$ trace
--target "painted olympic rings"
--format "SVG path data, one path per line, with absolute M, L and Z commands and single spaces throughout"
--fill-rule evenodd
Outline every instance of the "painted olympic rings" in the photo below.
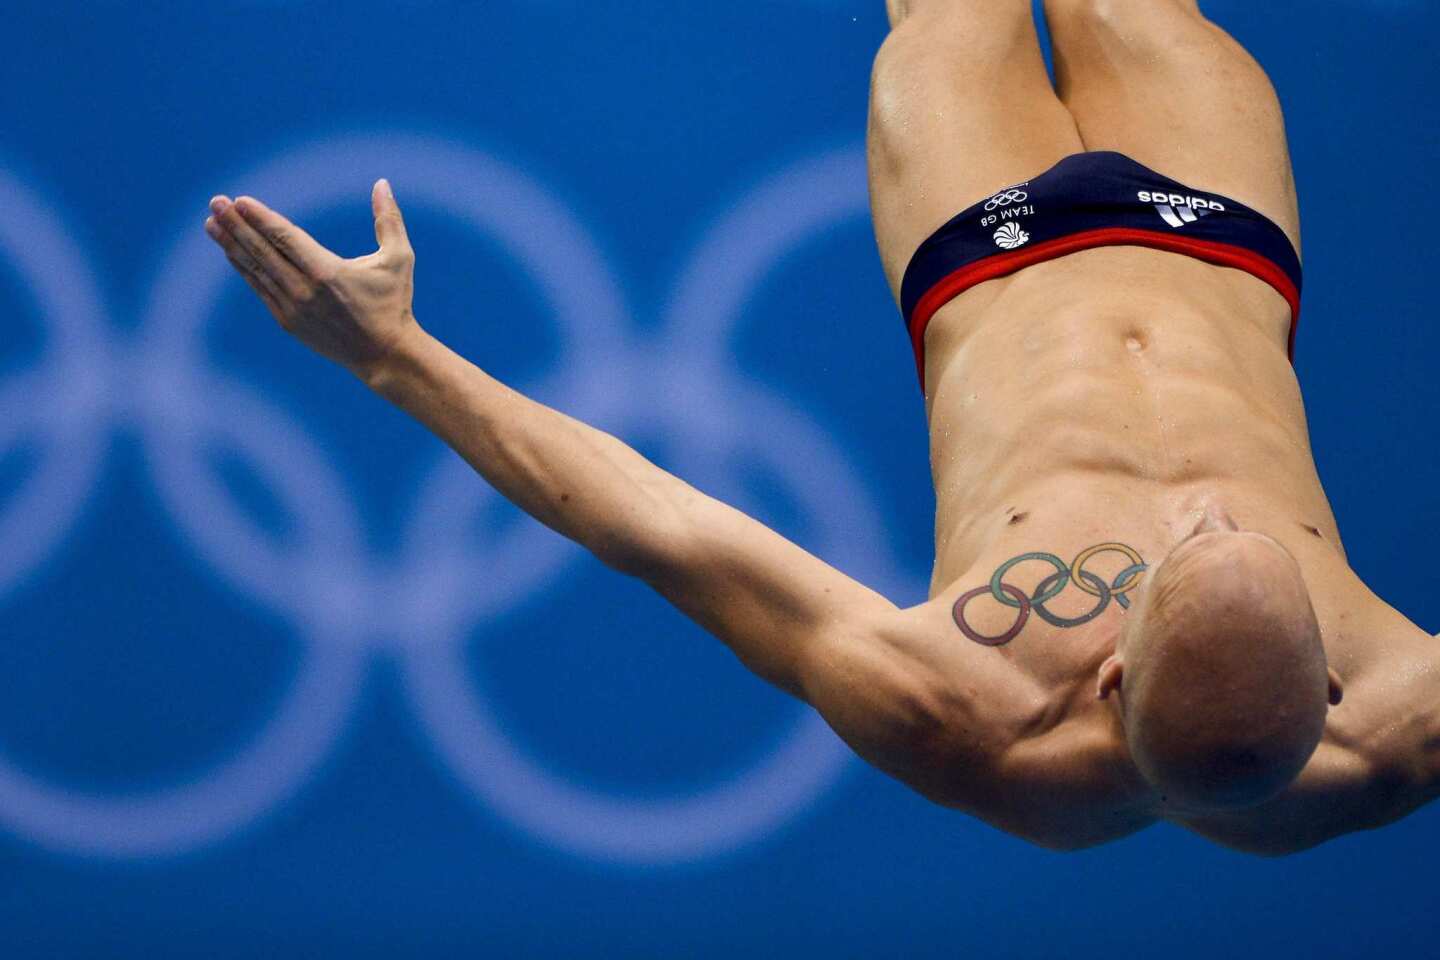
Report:
M 1076 586 L 1082 585 L 1082 581 L 1089 581 L 1095 589 L 1093 592 L 1100 597 L 1099 601 L 1090 611 L 1074 618 L 1064 618 L 1050 612 L 1041 604 L 1033 604 L 1036 613 L 1050 625 L 1063 628 L 1079 626 L 1092 620 L 1102 612 L 1109 604 L 1111 592 L 1102 579 L 1087 571 L 1081 571 L 1079 578 L 1075 578 Z M 1051 580 L 1057 581 L 1062 585 L 1070 579 L 1070 573 L 1055 573 L 1041 583 L 1037 591 L 1043 594 Z
M 1068 565 L 1059 557 L 1048 552 L 1032 551 L 1011 558 L 997 568 L 987 584 L 961 594 L 952 605 L 952 617 L 964 636 L 977 643 L 988 646 L 1001 646 L 1010 642 L 1022 631 L 1032 611 L 1050 625 L 1063 628 L 1079 626 L 1098 617 L 1113 599 L 1126 609 L 1130 606 L 1127 594 L 1139 584 L 1139 574 L 1149 568 L 1136 551 L 1124 544 L 1108 542 L 1086 548 Z M 989 595 L 999 603 L 1018 610 L 1015 621 L 1008 629 L 998 634 L 982 634 L 967 619 L 966 610 L 971 602 L 982 595 Z M 1071 618 L 1062 617 L 1048 610 L 1046 604 L 1060 594 L 1070 582 L 1098 599 L 1093 608 L 1080 616 Z M 1004 575 L 1017 565 L 1029 561 L 1042 561 L 1053 566 L 1056 570 L 1037 585 L 1033 595 L 1003 581 Z M 1110 583 L 1083 568 L 1086 562 L 1095 555 L 1109 551 L 1120 552 L 1133 562 L 1120 571 Z
M 1138 579 L 1133 579 L 1134 574 L 1122 581 L 1122 577 L 1136 566 L 1143 570 L 1144 564 L 1138 552 L 1124 544 L 1109 542 L 1090 547 L 1077 556 L 1070 569 L 1071 576 L 1075 578 L 1076 586 L 1085 591 L 1098 596 L 1100 593 L 1087 587 L 1080 577 L 1081 570 L 1089 559 L 1099 553 L 1110 551 L 1123 553 L 1131 562 L 1132 566 L 1115 579 L 1121 586 L 1110 588 L 1113 593 L 1120 595 L 1127 593 L 1139 584 Z
M 1008 604 L 1020 607 L 1020 612 L 1010 629 L 1000 634 L 991 636 L 978 633 L 964 619 L 964 609 L 973 598 L 992 592 L 989 585 L 979 587 L 959 596 L 953 607 L 954 620 L 964 634 L 973 641 L 988 646 L 1003 646 L 1015 638 L 1028 620 L 1033 602 L 1019 588 L 1006 584 L 1002 584 L 1000 590 L 1015 596 L 1015 604 Z

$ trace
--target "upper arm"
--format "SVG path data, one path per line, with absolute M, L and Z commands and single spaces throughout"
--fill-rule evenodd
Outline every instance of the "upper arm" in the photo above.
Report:
M 814 647 L 826 637 L 864 630 L 863 624 L 882 618 L 897 609 L 889 600 L 740 511 L 686 485 L 677 504 L 673 502 L 665 536 L 648 550 L 643 561 L 627 571 L 647 582 L 686 615 L 729 646 L 742 663 L 765 680 L 798 697 L 805 698 L 804 669 Z
M 905 610 L 740 511 L 690 488 L 669 523 L 668 545 L 649 553 L 644 563 L 627 571 L 646 581 L 685 614 L 721 640 L 757 675 L 811 704 L 857 753 L 878 767 L 914 785 L 943 761 L 978 762 L 1001 742 L 999 730 L 1017 698 L 1012 666 L 989 650 L 950 642 L 948 608 L 936 601 Z

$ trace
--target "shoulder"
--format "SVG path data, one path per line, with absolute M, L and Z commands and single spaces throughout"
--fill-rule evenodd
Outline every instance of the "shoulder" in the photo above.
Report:
M 951 614 L 951 601 L 940 596 L 915 607 L 898 610 L 873 625 L 878 641 L 900 661 L 934 707 L 939 727 L 959 735 L 969 729 L 984 730 L 996 749 L 1003 750 L 1058 719 L 1052 699 L 1036 680 L 994 648 L 970 643 L 957 633 Z
M 1149 804 L 1151 792 L 1130 760 L 1122 726 L 1110 707 L 1094 698 L 1094 668 L 1087 666 L 1078 682 L 1048 683 L 996 648 L 969 642 L 957 634 L 950 613 L 954 597 L 943 596 L 901 613 L 894 638 L 918 669 L 916 677 L 935 709 L 930 748 L 936 767 L 942 771 L 933 800 L 974 813 L 1028 839 L 1054 849 L 1077 849 L 1139 829 L 1154 820 Z
M 1440 641 L 1411 625 L 1373 635 L 1373 656 L 1352 656 L 1344 700 L 1331 710 L 1323 740 L 1297 780 L 1275 799 L 1237 814 L 1207 819 L 1175 819 L 1178 823 L 1226 846 L 1269 857 L 1299 852 L 1346 833 L 1377 828 L 1395 822 L 1440 796 Z
M 1344 699 L 1329 712 L 1325 743 L 1344 750 L 1368 772 L 1368 780 L 1391 792 L 1428 793 L 1427 799 L 1433 797 L 1440 778 L 1440 641 L 1377 597 L 1373 601 L 1373 615 L 1359 618 L 1339 657 L 1331 657 L 1344 685 Z
M 1050 728 L 1017 741 L 1005 755 L 1001 780 L 1003 792 L 986 818 L 1033 843 L 1056 851 L 1074 851 L 1109 842 L 1145 828 L 1157 821 L 1154 789 L 1141 778 L 1130 757 L 1121 732 L 1100 710 L 1085 715 L 1069 715 Z
M 953 807 L 958 792 L 967 796 L 985 791 L 997 781 L 1014 746 L 1044 722 L 1050 709 L 1035 681 L 991 649 L 964 643 L 953 636 L 947 605 L 938 599 L 908 608 L 896 609 L 850 622 L 827 643 L 826 666 L 817 675 L 824 687 L 807 690 L 807 697 L 861 756 L 905 782 L 932 801 Z
M 854 643 L 871 665 L 856 672 L 882 678 L 849 701 L 852 706 L 877 695 L 904 708 L 881 711 L 900 720 L 892 729 L 900 734 L 873 754 L 866 752 L 879 744 L 851 742 L 856 751 L 933 802 L 973 815 L 1000 829 L 1048 849 L 1064 851 L 1088 848 L 1132 833 L 1154 822 L 1147 789 L 1141 784 L 1112 720 L 1094 705 L 1093 697 L 1075 697 L 1073 689 L 1050 691 L 997 650 L 957 638 L 949 613 L 952 600 L 939 597 L 915 607 L 899 610 L 866 624 L 863 641 Z
M 1256 807 L 1236 813 L 1209 817 L 1168 816 L 1176 824 L 1234 850 L 1272 858 L 1302 852 L 1344 834 L 1381 827 L 1404 817 L 1424 803 L 1411 770 L 1386 753 L 1334 742 L 1328 735 L 1301 776 L 1280 795 Z

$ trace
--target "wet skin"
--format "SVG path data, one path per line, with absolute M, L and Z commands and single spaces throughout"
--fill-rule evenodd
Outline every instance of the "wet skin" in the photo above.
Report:
M 1435 797 L 1440 764 L 1440 643 L 1374 594 L 1352 571 L 1313 459 L 1299 382 L 1286 354 L 1291 310 L 1277 291 L 1252 275 L 1163 251 L 1119 246 L 1080 251 L 971 288 L 942 307 L 925 330 L 925 404 L 936 498 L 935 559 L 928 602 L 911 610 L 894 643 L 911 655 L 938 721 L 928 755 L 891 769 L 931 797 L 1041 844 L 1067 850 L 1121 837 L 1163 818 L 1240 849 L 1272 854 L 1304 849 L 1333 836 L 1390 822 Z M 890 0 L 893 31 L 875 59 L 868 138 L 872 209 L 883 268 L 897 301 L 905 267 L 920 242 L 955 213 L 1082 150 L 1118 150 L 1198 190 L 1233 197 L 1273 219 L 1300 250 L 1297 198 L 1276 94 L 1257 62 L 1189 0 L 1046 0 L 1058 83 L 1046 74 L 1028 4 Z M 1223 815 L 1183 808 L 1141 778 L 1127 748 L 1120 695 L 1097 698 L 1131 608 L 1144 601 L 1148 573 L 1197 530 L 1198 537 L 1270 537 L 1296 559 L 1309 592 L 1336 687 L 1322 742 L 1299 777 L 1272 801 Z

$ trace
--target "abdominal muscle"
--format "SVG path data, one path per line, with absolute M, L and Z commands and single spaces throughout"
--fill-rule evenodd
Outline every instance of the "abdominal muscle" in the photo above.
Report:
M 1242 527 L 1275 537 L 1301 562 L 1322 624 L 1353 601 L 1358 582 L 1347 566 L 1333 516 L 1314 467 L 1300 391 L 1286 354 L 1290 308 L 1274 289 L 1248 274 L 1173 254 L 1139 247 L 1106 247 L 1079 252 L 973 288 L 951 301 L 933 318 L 926 332 L 927 399 L 936 500 L 936 559 L 930 595 L 952 597 L 984 584 L 1007 559 L 1040 551 L 1070 562 L 1091 546 L 1120 542 L 1153 568 L 1195 524 L 1208 499 L 1218 499 Z M 1080 634 L 1105 632 L 1103 620 L 1090 631 L 1066 631 L 1066 646 L 1080 661 L 1067 665 L 1049 643 L 1010 645 L 1002 651 L 1013 659 L 1024 648 L 1045 650 L 1039 674 L 1094 669 Z M 1031 593 L 1056 568 L 1032 560 L 1016 566 L 1003 580 Z M 1120 550 L 1098 553 L 1084 568 L 1109 580 L 1133 561 Z M 1016 613 L 982 597 L 975 614 L 1001 633 Z M 1078 616 L 1098 599 L 1074 589 L 1051 610 L 1058 616 Z M 1025 634 L 1059 632 L 1038 620 Z M 1124 615 L 1118 603 L 1107 617 Z

